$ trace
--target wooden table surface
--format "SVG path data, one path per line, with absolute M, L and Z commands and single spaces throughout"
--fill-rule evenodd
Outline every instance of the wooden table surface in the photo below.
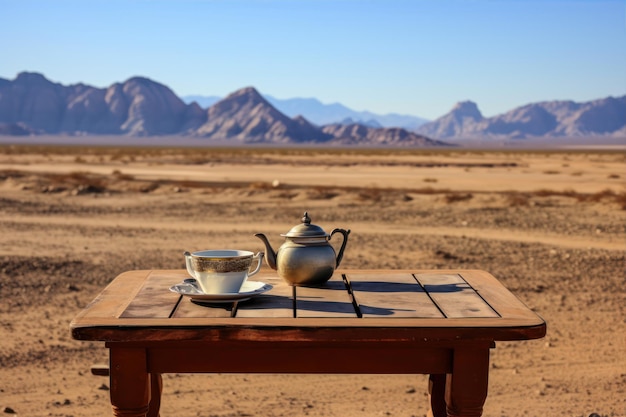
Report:
M 492 274 L 477 270 L 352 270 L 336 271 L 332 279 L 322 287 L 291 287 L 279 278 L 274 271 L 263 271 L 252 278 L 274 286 L 271 290 L 244 302 L 221 304 L 201 304 L 168 290 L 189 276 L 182 270 L 127 271 L 112 281 L 71 323 L 72 336 L 77 340 L 104 341 L 111 352 L 111 398 L 115 415 L 158 415 L 158 405 L 147 405 L 152 389 L 152 403 L 160 393 L 160 374 L 170 372 L 422 373 L 431 374 L 431 416 L 480 416 L 487 391 L 489 352 L 495 341 L 523 340 L 541 338 L 546 334 L 546 323 L 510 292 Z M 136 385 L 138 373 L 145 384 Z M 251 348 L 260 355 L 245 355 Z M 133 390 L 129 391 L 130 380 L 134 381 Z

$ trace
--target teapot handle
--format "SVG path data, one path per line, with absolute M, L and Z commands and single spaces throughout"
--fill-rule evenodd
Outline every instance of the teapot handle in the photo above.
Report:
M 343 255 L 343 253 L 347 243 L 350 230 L 341 229 L 339 228 L 335 228 L 330 234 L 329 240 L 331 239 L 334 234 L 338 232 L 342 234 L 343 236 L 343 241 L 340 249 L 337 255 L 336 260 L 336 264 L 335 268 L 338 268 L 341 262 Z

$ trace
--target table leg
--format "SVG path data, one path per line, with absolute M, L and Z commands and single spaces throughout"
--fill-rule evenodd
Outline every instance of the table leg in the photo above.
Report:
M 428 392 L 430 409 L 428 410 L 427 417 L 446 417 L 446 404 L 445 400 L 446 382 L 446 374 L 433 374 L 429 375 Z
M 489 347 L 484 348 L 462 348 L 454 350 L 452 373 L 447 375 L 445 400 L 446 399 L 448 417 L 479 417 L 482 415 L 483 407 L 487 395 L 488 383 L 489 361 Z
M 150 395 L 150 375 L 147 371 L 146 350 L 139 348 L 118 348 L 110 347 L 110 394 L 113 411 L 114 416 L 120 417 L 124 416 L 131 417 L 146 417 L 149 409 Z
M 159 417 L 160 406 L 162 390 L 162 378 L 161 374 L 152 373 L 150 376 L 150 394 L 149 409 L 147 417 Z

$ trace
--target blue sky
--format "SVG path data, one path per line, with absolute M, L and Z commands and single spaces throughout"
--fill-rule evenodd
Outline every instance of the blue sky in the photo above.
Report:
M 170 87 L 179 95 L 225 95 L 248 85 L 277 98 L 314 97 L 327 104 L 339 102 L 355 110 L 407 114 L 433 119 L 446 113 L 460 100 L 475 100 L 485 116 L 492 116 L 531 102 L 547 100 L 583 101 L 626 94 L 626 0 L 438 0 L 30 0 L 0 0 L 0 78 L 13 79 L 21 71 L 41 72 L 52 81 L 67 84 L 83 83 L 102 88 L 140 74 Z

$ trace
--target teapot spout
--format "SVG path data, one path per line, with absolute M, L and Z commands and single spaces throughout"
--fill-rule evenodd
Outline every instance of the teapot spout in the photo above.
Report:
M 266 254 L 265 258 L 267 263 L 269 267 L 275 270 L 277 269 L 276 258 L 276 253 L 271 246 L 271 245 L 265 235 L 261 233 L 256 233 L 258 234 L 253 235 L 257 237 L 261 240 L 262 240 L 265 245 L 266 249 Z

